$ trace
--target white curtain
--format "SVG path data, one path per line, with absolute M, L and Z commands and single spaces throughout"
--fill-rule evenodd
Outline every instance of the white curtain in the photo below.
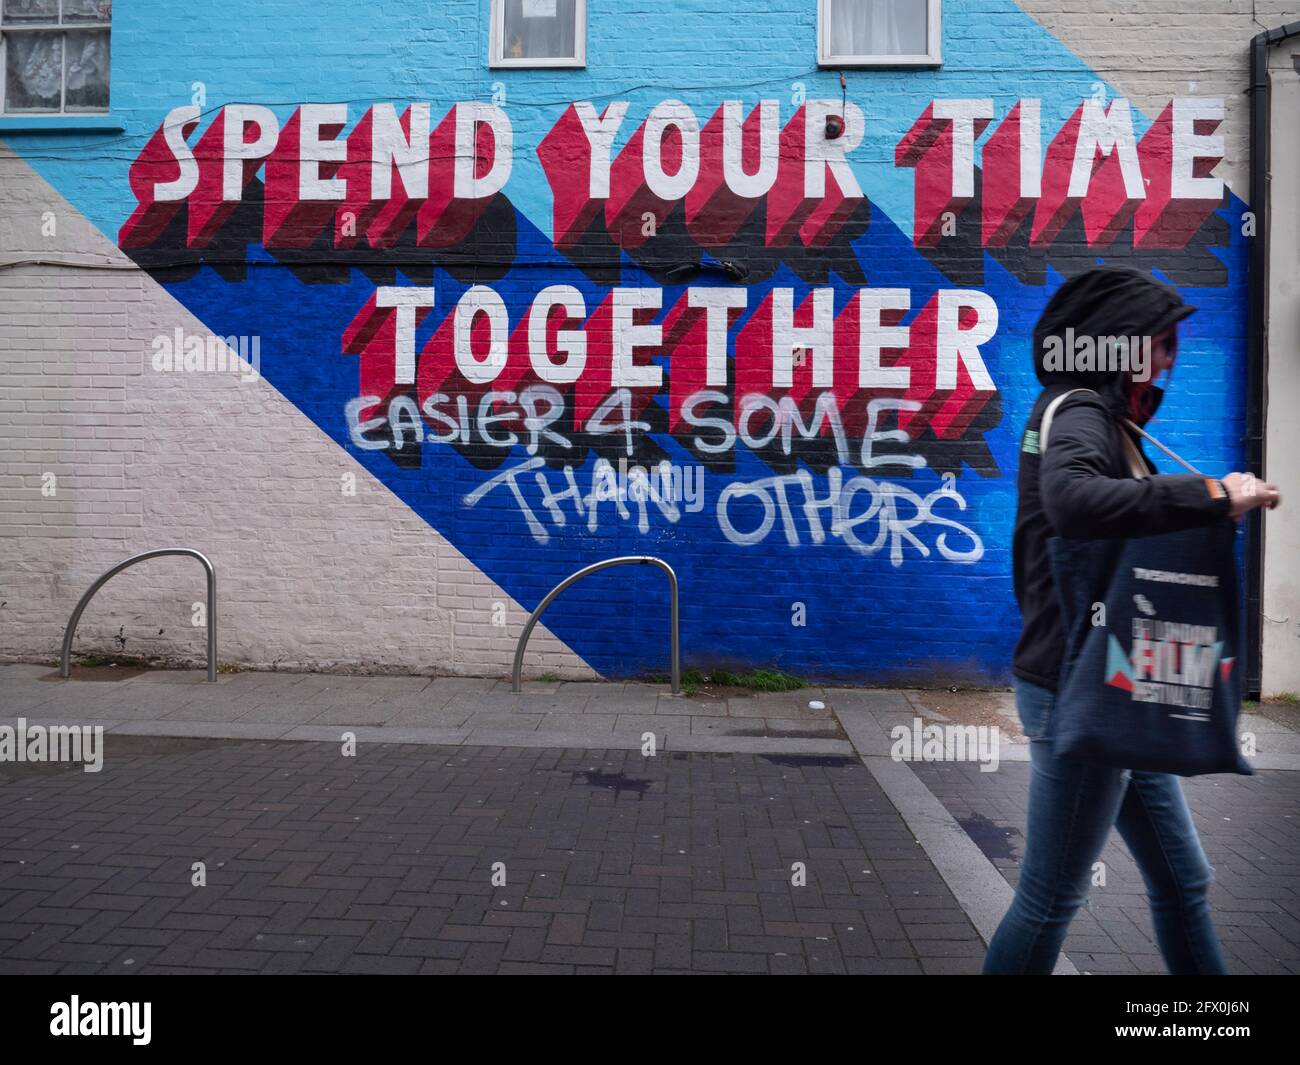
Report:
M 103 111 L 108 109 L 110 41 L 108 26 L 112 10 L 111 0 L 62 0 L 62 25 L 72 27 L 66 32 L 35 30 L 19 33 L 3 33 L 5 26 L 60 22 L 60 0 L 0 0 L 0 29 L 5 62 L 5 109 L 9 111 L 59 111 L 61 100 L 69 111 Z
M 562 58 L 575 56 L 576 12 L 576 0 L 505 0 L 504 23 L 504 58 Z
M 109 62 L 110 50 L 108 33 L 71 32 L 66 35 L 66 108 L 70 110 L 85 109 L 108 109 Z
M 60 23 L 60 0 L 1 0 L 4 21 L 15 23 L 32 22 Z M 62 23 L 108 23 L 111 18 L 112 0 L 62 0 Z
M 3 16 L 6 21 L 15 22 L 40 22 L 57 23 L 59 9 L 58 0 L 0 0 L 3 5 Z
M 62 10 L 65 23 L 76 22 L 97 22 L 104 23 L 109 21 L 111 17 L 111 0 L 63 0 Z
M 60 33 L 25 33 L 9 35 L 6 40 L 6 109 L 14 111 L 59 110 L 62 70 L 62 42 Z
M 927 0 L 831 0 L 831 55 L 891 55 L 922 54 L 927 51 Z

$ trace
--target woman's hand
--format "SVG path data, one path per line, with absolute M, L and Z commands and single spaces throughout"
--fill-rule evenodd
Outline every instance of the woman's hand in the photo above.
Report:
M 1222 478 L 1222 482 L 1229 495 L 1231 506 L 1230 515 L 1235 519 L 1239 519 L 1250 510 L 1261 507 L 1272 509 L 1278 506 L 1281 501 L 1280 491 L 1275 484 L 1258 480 L 1253 474 L 1247 473 L 1233 472 Z

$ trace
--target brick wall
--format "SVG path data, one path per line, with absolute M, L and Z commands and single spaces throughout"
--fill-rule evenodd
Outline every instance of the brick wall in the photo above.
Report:
M 3 258 L 58 260 L 66 265 L 0 268 L 0 354 L 10 375 L 0 415 L 8 447 L 0 560 L 0 655 L 49 657 L 80 589 L 129 552 L 172 542 L 210 550 L 221 574 L 224 661 L 503 673 L 526 609 L 578 565 L 623 553 L 664 556 L 682 577 L 684 650 L 689 664 L 777 665 L 808 677 L 1003 681 L 1018 622 L 1008 572 L 1019 434 L 1036 390 L 1026 339 L 1059 279 L 1102 258 L 1157 270 L 1203 309 L 1186 327 L 1177 387 L 1162 412 L 1159 436 L 1214 468 L 1236 462 L 1243 418 L 1245 252 L 1240 181 L 1181 238 L 1135 249 L 1135 224 L 1119 209 L 1113 240 L 1093 233 L 1094 202 L 1063 213 L 1056 237 L 1037 239 L 1037 207 L 990 242 L 985 197 L 1016 197 L 1009 155 L 984 154 L 1020 99 L 1040 101 L 1044 150 L 1088 100 L 1132 99 L 1135 144 L 1178 96 L 1225 98 L 1223 177 L 1240 173 L 1246 6 L 1194 3 L 1143 10 L 1143 32 L 1111 4 L 947 4 L 941 69 L 846 71 L 852 148 L 815 197 L 804 183 L 810 140 L 799 116 L 843 111 L 838 71 L 817 69 L 814 2 L 758 4 L 742 22 L 711 4 L 591 6 L 586 70 L 489 70 L 485 3 L 363 5 L 322 0 L 308 22 L 297 5 L 212 6 L 177 19 L 161 2 L 124 6 L 114 27 L 113 105 L 121 135 L 10 134 L 1 161 Z M 383 101 L 428 103 L 433 129 L 470 101 L 497 106 L 513 132 L 512 175 L 495 197 L 397 218 L 390 243 L 348 233 L 337 210 L 288 196 L 298 158 L 285 137 L 301 104 L 345 103 L 344 139 Z M 627 144 L 664 101 L 680 101 L 702 128 L 733 98 L 747 115 L 772 100 L 785 133 L 775 185 L 721 238 L 691 201 L 646 197 L 641 153 Z M 532 672 L 635 674 L 664 670 L 666 593 L 657 572 L 602 574 L 559 600 L 533 643 Z M 167 559 L 115 579 L 87 613 L 78 647 L 197 659 L 203 631 L 189 622 L 201 588 L 197 566 Z M 192 102 L 198 113 L 185 139 L 219 189 L 221 166 L 207 164 L 231 103 L 270 107 L 288 172 L 258 163 L 228 211 L 200 185 L 175 212 L 155 210 L 139 191 L 178 176 L 160 127 Z M 492 289 L 514 335 L 541 289 L 566 284 L 583 300 L 567 327 L 585 334 L 589 366 L 575 385 L 531 361 L 526 328 L 514 337 L 495 381 L 469 381 L 466 368 L 492 358 L 483 335 L 456 340 L 456 306 L 474 284 Z M 862 290 L 907 290 L 907 347 L 881 364 L 911 368 L 906 390 L 861 382 Z M 665 461 L 704 478 L 701 509 L 596 499 L 604 468 Z M 660 306 L 629 319 L 658 328 L 632 357 L 664 385 L 628 389 L 638 429 L 616 433 L 620 404 L 590 419 L 616 392 L 617 300 L 644 289 Z M 158 370 L 153 359 L 178 327 L 184 337 L 257 337 L 261 376 Z M 585 139 L 570 104 L 628 105 L 613 147 L 612 192 L 628 209 L 586 203 Z M 919 123 L 934 100 L 991 100 L 991 122 L 978 130 L 971 196 L 956 195 L 949 127 Z M 392 446 L 391 431 L 356 429 L 347 404 L 361 396 L 361 421 L 443 393 L 420 431 L 447 437 L 463 395 L 472 437 Z M 688 288 L 738 290 L 745 304 L 727 324 L 722 383 L 710 382 L 704 324 L 690 319 Z M 763 442 L 762 419 L 738 426 L 746 399 L 810 424 L 826 394 L 846 430 L 843 448 L 828 429 Z M 396 313 L 370 304 L 382 292 L 413 288 L 437 293 L 414 327 L 415 379 L 400 380 Z M 544 385 L 564 412 L 531 455 L 519 396 Z M 812 325 L 824 290 L 835 343 L 780 328 L 788 299 L 798 330 Z M 921 409 L 868 414 L 868 401 L 903 397 Z M 790 383 L 777 382 L 782 343 L 793 346 Z M 1147 181 L 1168 163 L 1142 147 Z M 431 180 L 452 173 L 445 142 Z M 1071 168 L 1049 152 L 1045 170 L 1058 178 Z M 480 409 L 486 388 L 515 396 Z M 40 494 L 45 472 L 57 476 L 55 495 Z M 1117 156 L 1095 178 L 1117 179 Z M 988 327 L 977 343 L 953 333 Z M 663 169 L 677 164 L 672 134 Z
M 152 340 L 178 329 L 201 335 L 209 331 L 101 235 L 18 158 L 0 153 L 0 179 L 7 193 L 0 214 L 3 247 L 17 258 L 103 264 L 112 270 L 27 265 L 0 271 L 0 366 L 5 384 L 0 422 L 0 523 L 0 653 L 7 658 L 53 659 L 76 601 L 100 573 L 132 554 L 162 546 L 194 546 L 212 559 L 218 574 L 220 661 L 260 668 L 351 668 L 472 674 L 505 674 L 526 612 L 318 430 L 264 380 L 248 382 L 234 375 L 151 373 Z M 194 625 L 194 605 L 204 600 L 203 570 L 192 560 L 165 558 L 146 562 L 112 579 L 92 602 L 79 627 L 76 651 L 149 656 L 200 665 L 205 655 L 205 628 Z M 589 677 L 591 671 L 542 628 L 530 642 L 527 668 L 533 672 Z M 355 477 L 355 496 L 342 495 L 346 476 Z M 43 237 L 40 227 L 52 217 L 55 235 Z
M 1237 195 L 1245 199 L 1248 191 L 1248 45 L 1255 34 L 1296 20 L 1300 7 L 1285 0 L 1198 0 L 1192 4 L 1174 0 L 1154 0 L 1139 7 L 1114 0 L 1021 0 L 1020 6 L 1087 63 L 1107 82 L 1153 117 L 1173 93 L 1201 94 L 1224 98 L 1227 117 L 1224 125 L 1225 159 L 1217 172 Z

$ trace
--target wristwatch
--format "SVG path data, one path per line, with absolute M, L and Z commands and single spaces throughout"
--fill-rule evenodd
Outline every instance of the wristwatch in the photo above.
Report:
M 1225 484 L 1222 480 L 1214 478 L 1206 478 L 1205 483 L 1211 498 L 1217 499 L 1222 498 L 1230 501 L 1231 497 Z

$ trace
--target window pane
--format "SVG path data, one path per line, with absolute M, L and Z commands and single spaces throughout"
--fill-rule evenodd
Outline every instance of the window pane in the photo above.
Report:
M 12 23 L 37 22 L 58 23 L 58 0 L 3 0 L 3 21 Z
M 831 54 L 835 56 L 901 55 L 916 55 L 927 53 L 927 0 L 831 0 Z
M 109 69 L 110 49 L 109 34 L 105 31 L 75 31 L 66 34 L 65 52 L 66 56 L 66 110 L 107 110 L 109 99 Z
M 575 58 L 576 22 L 576 0 L 502 0 L 504 8 L 503 56 L 508 59 Z
M 5 107 L 7 111 L 58 111 L 60 107 L 60 94 L 62 70 L 62 33 L 33 32 L 6 36 L 6 82 Z
M 84 22 L 107 23 L 111 20 L 111 0 L 63 0 L 63 22 L 68 23 L 80 23 Z

